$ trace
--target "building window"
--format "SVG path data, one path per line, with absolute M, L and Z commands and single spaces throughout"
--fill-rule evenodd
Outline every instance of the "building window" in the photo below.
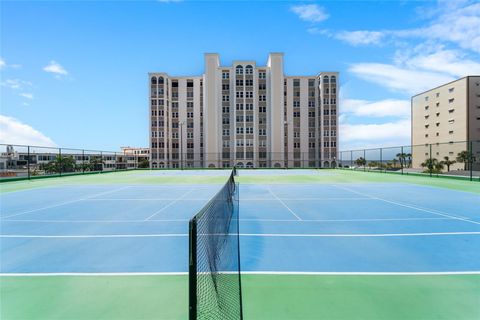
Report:
M 253 79 L 246 79 L 245 82 L 245 86 L 253 86 Z
M 266 79 L 266 72 L 259 72 L 259 79 Z
M 230 100 L 229 99 L 229 95 L 223 95 L 222 97 L 222 101 L 225 102 L 229 102 Z
M 253 67 L 251 65 L 247 65 L 245 70 L 245 74 L 253 74 Z
M 264 83 L 260 83 L 259 86 L 258 90 L 266 90 L 266 84 Z
M 222 72 L 222 79 L 229 79 L 229 72 Z
M 225 113 L 229 113 L 229 107 L 228 106 L 224 106 L 223 108 L 222 106 L 222 112 Z
M 266 107 L 264 106 L 260 106 L 259 108 L 259 112 L 262 113 L 262 112 L 265 113 L 266 111 Z
M 449 93 L 455 92 L 454 91 L 454 87 L 448 89 Z
M 236 86 L 243 86 L 243 80 L 241 79 L 237 79 L 236 82 Z
M 265 136 L 266 134 L 266 129 L 259 129 L 259 136 Z
M 239 75 L 243 74 L 243 67 L 241 65 L 237 65 L 236 68 L 236 74 Z
M 229 129 L 223 129 L 222 134 L 224 136 L 229 136 L 230 134 L 230 133 Z
M 229 89 L 229 84 L 222 84 L 222 90 L 228 91 Z
M 454 102 L 454 98 L 450 98 L 452 99 L 449 99 L 449 103 L 453 103 Z

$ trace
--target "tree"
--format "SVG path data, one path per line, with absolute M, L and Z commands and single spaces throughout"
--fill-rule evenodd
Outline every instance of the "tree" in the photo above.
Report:
M 366 165 L 366 161 L 363 157 L 359 157 L 361 158 L 356 159 L 354 163 L 358 166 L 364 166 Z
M 149 160 L 147 159 L 141 159 L 138 163 L 138 168 L 149 168 Z
M 451 171 L 450 170 L 450 166 L 456 163 L 456 161 L 452 160 L 450 160 L 448 156 L 445 156 L 444 159 L 443 164 L 447 166 L 447 172 Z
M 456 161 L 460 163 L 464 163 L 464 170 L 468 170 L 469 166 L 467 165 L 472 162 L 473 162 L 473 156 L 470 152 L 466 151 L 461 151 L 461 152 L 457 154 Z
M 410 153 L 406 153 L 405 156 L 407 160 L 407 168 L 411 168 L 412 162 L 412 154 Z
M 435 158 L 431 158 L 427 159 L 422 163 L 421 164 L 422 167 L 427 168 L 424 172 L 429 173 L 441 173 L 444 167 L 444 163 L 441 161 L 439 161 Z
M 398 153 L 397 155 L 396 153 L 396 158 L 397 156 L 400 162 L 401 167 L 405 167 L 406 161 L 406 154 L 404 153 Z

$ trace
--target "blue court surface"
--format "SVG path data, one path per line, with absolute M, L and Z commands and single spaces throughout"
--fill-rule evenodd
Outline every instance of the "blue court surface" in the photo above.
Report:
M 247 274 L 409 274 L 480 274 L 480 194 L 407 183 L 357 183 L 344 183 L 240 184 L 240 233 L 242 273 Z M 183 274 L 188 271 L 188 220 L 199 211 L 220 188 L 219 184 L 65 184 L 1 193 L 1 220 L 0 271 L 2 275 L 146 273 L 162 273 Z M 264 170 L 266 175 L 283 174 L 284 170 Z M 246 174 L 259 175 L 258 171 L 241 171 Z M 217 171 L 206 171 L 209 176 Z M 330 171 L 319 174 L 335 174 Z

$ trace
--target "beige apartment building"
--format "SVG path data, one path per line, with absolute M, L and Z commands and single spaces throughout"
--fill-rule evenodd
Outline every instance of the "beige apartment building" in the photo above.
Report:
M 310 76 L 288 76 L 284 74 L 284 53 L 270 53 L 265 66 L 257 66 L 255 61 L 233 61 L 232 66 L 222 66 L 218 53 L 206 53 L 204 74 L 198 76 L 176 77 L 161 72 L 149 73 L 150 135 L 150 163 L 153 168 L 206 167 L 213 168 L 237 166 L 242 167 L 332 167 L 336 165 L 338 142 L 338 72 L 323 72 Z
M 455 160 L 458 154 L 463 151 L 471 151 L 476 160 L 480 160 L 480 76 L 468 76 L 413 96 L 411 101 L 412 113 L 412 153 L 413 167 L 420 167 L 420 164 L 430 157 L 430 149 L 432 158 L 443 160 L 446 155 L 451 160 Z M 465 164 L 457 163 L 452 166 L 451 170 L 463 169 Z M 479 162 L 475 161 L 474 170 L 479 170 Z

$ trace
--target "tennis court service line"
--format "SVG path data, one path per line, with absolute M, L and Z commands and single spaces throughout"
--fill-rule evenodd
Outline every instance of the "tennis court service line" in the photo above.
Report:
M 175 200 L 166 205 L 159 210 L 155 212 L 144 220 L 144 221 L 148 221 L 155 216 L 162 212 L 167 208 L 171 206 L 179 201 L 184 199 L 185 197 L 196 189 L 191 189 L 189 190 L 181 196 Z
M 90 199 L 96 197 L 120 191 L 129 188 L 129 186 L 123 186 L 123 187 L 99 193 L 86 197 L 78 199 L 63 202 L 52 205 L 47 206 L 30 210 L 18 213 L 5 216 L 0 218 L 1 219 L 7 219 L 11 217 L 22 215 L 30 213 L 37 212 L 43 210 L 57 207 L 65 205 L 82 201 Z
M 403 207 L 410 208 L 416 210 L 425 212 L 441 216 L 457 220 L 459 220 L 467 222 L 474 224 L 480 225 L 480 222 L 477 222 L 469 219 L 465 217 L 461 217 L 441 212 L 437 210 L 428 209 L 419 207 L 417 206 L 405 204 L 398 202 L 385 199 L 375 196 L 360 192 L 357 191 L 344 186 L 332 185 L 340 189 L 371 198 L 377 200 L 392 204 Z
M 480 235 L 480 231 L 475 231 L 473 232 L 445 232 L 423 233 L 401 233 L 357 234 L 284 234 L 280 233 L 274 234 L 269 234 L 241 233 L 238 235 L 245 237 L 270 237 L 309 238 L 316 237 L 321 238 L 325 237 L 326 238 L 330 237 L 334 238 L 341 237 L 349 238 L 360 237 L 403 237 L 426 236 L 436 236 L 459 235 Z M 172 237 L 188 237 L 188 234 L 175 233 L 177 234 L 114 234 L 92 235 L 33 235 L 11 234 L 6 234 L 0 235 L 0 238 L 50 238 L 54 239 L 59 238 L 149 238 Z M 204 236 L 217 235 L 236 236 L 236 234 L 203 234 Z
M 302 220 L 293 210 L 286 205 L 284 201 L 277 196 L 271 189 L 270 186 L 267 186 L 269 193 L 277 200 L 286 208 L 287 208 L 290 213 L 295 216 L 298 220 Z

